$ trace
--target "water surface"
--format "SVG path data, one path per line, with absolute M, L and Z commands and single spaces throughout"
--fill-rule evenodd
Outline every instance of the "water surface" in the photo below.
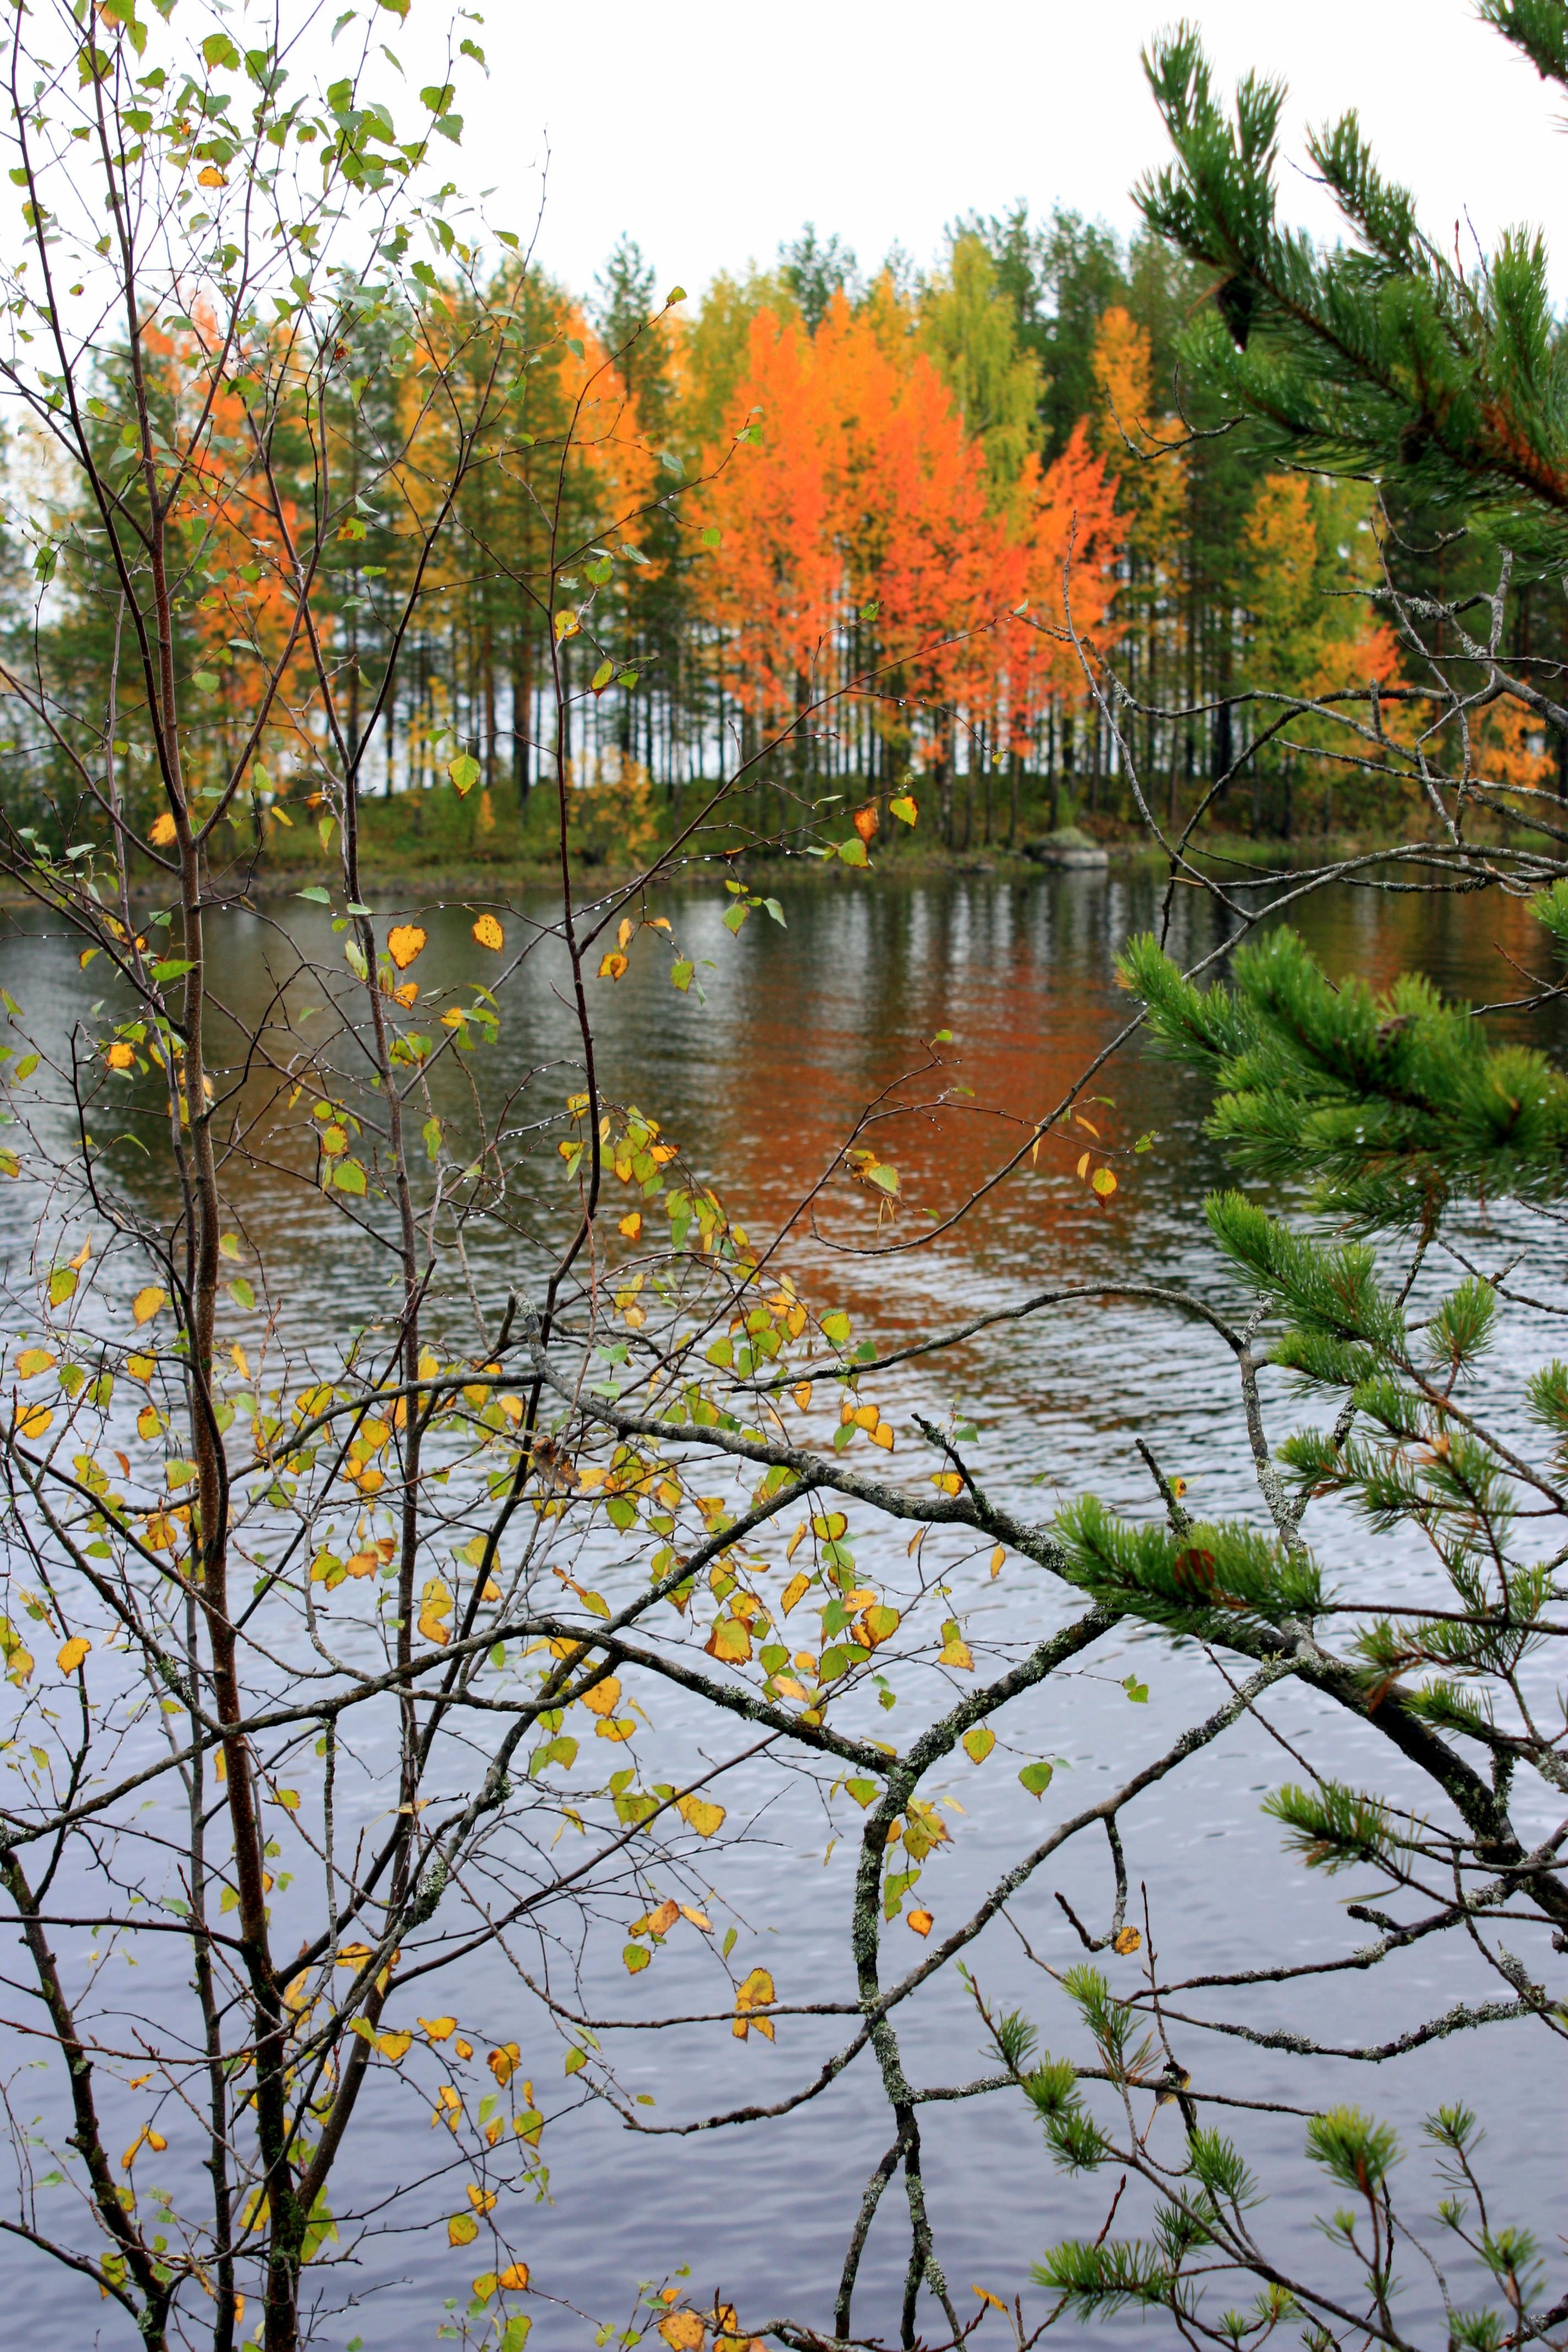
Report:
M 658 1118 L 756 1240 L 775 1230 L 837 1155 L 863 1106 L 925 1060 L 930 1039 L 971 1096 L 933 1112 L 922 1080 L 876 1142 L 900 1168 L 903 1201 L 883 1244 L 944 1228 L 922 1246 L 878 1255 L 874 1213 L 842 1182 L 788 1239 L 786 1260 L 816 1297 L 836 1297 L 883 1344 L 1062 1283 L 1158 1279 L 1232 1308 L 1242 1304 L 1206 1236 L 1200 1204 L 1226 1171 L 1202 1131 L 1205 1103 L 1186 1080 L 1135 1043 L 1106 1066 L 1081 1108 L 1108 1142 L 1153 1136 L 1105 1207 L 1075 1172 L 1082 1140 L 1052 1143 L 948 1226 L 1129 1016 L 1113 972 L 1118 945 L 1158 913 L 1159 884 L 1136 876 L 1075 875 L 784 890 L 783 928 L 760 915 L 731 939 L 719 892 L 693 891 L 669 908 L 707 1001 L 671 992 L 658 954 L 640 943 L 625 982 L 595 991 L 601 1086 Z M 531 2209 L 519 2234 L 543 2292 L 624 2326 L 637 2283 L 687 2265 L 755 2323 L 784 2312 L 826 2327 L 854 2209 L 892 2132 L 868 2059 L 784 2120 L 686 2137 L 638 2136 L 563 2083 L 560 2038 L 494 1954 L 445 1999 L 479 2035 L 519 2040 L 547 2113 L 552 2201 Z M 974 1465 L 997 1497 L 1034 1517 L 1086 1490 L 1142 1515 L 1154 1506 L 1134 1439 L 1145 1437 L 1204 1515 L 1259 1514 L 1227 1350 L 1206 1330 L 1106 1296 L 993 1330 L 942 1360 L 881 1381 L 878 1399 L 900 1433 L 957 1403 L 977 1422 Z M 1124 1818 L 1131 1874 L 1168 1976 L 1342 1954 L 1369 1935 L 1343 1916 L 1361 1885 L 1316 1878 L 1286 1855 L 1260 1800 L 1298 1770 L 1281 1740 L 1423 1804 L 1376 1737 L 1288 1685 Z M 1005 1770 L 953 1763 L 932 1784 L 964 1808 L 921 1889 L 945 1929 L 1026 1845 L 1160 1748 L 1224 1695 L 1224 1661 L 1132 1633 L 1023 1701 L 1009 1737 L 1058 1768 L 1039 1804 Z M 1533 2028 L 1513 2023 L 1377 2068 L 1297 2060 L 1173 2024 L 1177 2053 L 1204 2088 L 1317 2107 L 1350 2096 L 1410 2129 L 1438 2097 L 1467 2096 L 1491 2126 L 1490 2154 L 1549 2241 L 1563 2135 L 1559 2080 Z M 760 1761 L 729 1775 L 725 1801 L 753 1836 L 716 1867 L 711 1898 L 789 2000 L 850 1997 L 847 1927 L 854 1848 L 844 1810 Z M 1103 2219 L 1105 2186 L 1056 2174 L 1022 2101 L 988 2095 L 926 2108 L 925 2170 L 942 2262 L 965 2315 L 973 2282 L 1012 2299 L 1046 2244 Z M 396 2193 L 427 2153 L 424 2114 L 384 2097 L 353 2160 L 355 2198 L 390 2200 L 356 2272 L 322 2276 L 321 2345 L 423 2346 L 467 2277 L 439 2230 L 400 2239 Z M 1384 982 L 1412 963 L 1472 1000 L 1520 992 L 1505 958 L 1541 962 L 1537 933 L 1516 903 L 1337 892 L 1294 917 L 1330 970 Z M 604 2038 L 650 2127 L 783 2097 L 808 2080 L 842 2035 L 836 2021 L 785 2019 L 773 2045 L 711 2025 Z M 1050 1970 L 1081 1955 L 1057 1891 L 1098 1928 L 1110 1907 L 1105 1846 L 1081 1839 L 1028 1886 L 968 1955 L 989 2000 L 1028 2007 L 1051 2047 L 1089 2055 Z M 1247 1990 L 1229 2014 L 1334 2040 L 1370 2041 L 1497 1986 L 1466 1948 L 1445 1942 L 1366 1977 Z M 350 1248 L 304 1188 L 258 1171 L 240 1200 L 248 1234 L 287 1275 L 287 1313 L 300 1328 L 348 1329 L 385 1273 L 374 1247 Z M 930 1542 L 974 1644 L 1007 1655 L 1071 1612 L 1065 1596 L 1016 1559 L 993 1580 L 984 1550 L 940 1536 Z M 542 954 L 511 996 L 489 1085 L 558 1069 L 563 1094 L 577 1044 L 560 959 Z M 126 2342 L 93 2291 L 15 2247 L 0 2252 L 18 2342 Z M 990 2070 L 969 1996 L 943 1978 L 899 2013 L 906 2068 L 921 2086 L 957 2085 Z M 1303 2192 L 1299 2119 L 1252 2113 L 1235 2130 L 1273 2200 L 1264 2222 L 1293 2261 L 1323 2266 Z M 669 1951 L 633 1984 L 608 1940 L 584 1977 L 595 2014 L 626 2021 L 718 2003 L 723 1987 Z M 0 980 L 62 1033 L 97 993 L 68 942 L 25 926 L 0 945 Z M 255 1008 L 288 959 L 280 929 L 325 947 L 325 920 L 299 906 L 228 919 L 222 985 L 238 1008 Z M 1314 1539 L 1343 1589 L 1397 1599 L 1431 1588 L 1415 1550 L 1323 1516 Z M 908 2232 L 896 2187 L 872 2229 L 857 2305 L 857 2329 L 895 2336 Z M 431 915 L 426 976 L 472 969 L 468 911 Z M 665 1692 L 648 1707 L 695 1759 L 724 1753 L 723 1736 Z M 491 1306 L 518 1277 L 515 1244 L 479 1244 L 475 1282 Z M 1180 902 L 1172 945 L 1188 961 L 1219 939 L 1207 904 Z M 142 1954 L 131 2010 L 154 2012 L 170 1954 Z M 534 2343 L 588 2341 L 584 2326 L 542 2303 Z M 1509 1348 L 1490 1375 L 1500 1416 L 1519 1412 Z M 904 1681 L 895 1733 L 943 1695 Z M 871 1575 L 904 1538 L 857 1527 Z M 515 1958 L 543 1977 L 562 1964 L 544 1935 Z M 1276 1438 L 1303 1409 L 1270 1379 Z M 915 1939 L 891 1928 L 889 1964 L 909 1965 Z M 1410 2310 L 1429 2309 L 1430 2284 L 1410 2277 Z M 32 1235 L 14 1231 L 5 1243 L 16 1273 Z M 1519 1930 L 1532 1974 L 1552 1964 Z

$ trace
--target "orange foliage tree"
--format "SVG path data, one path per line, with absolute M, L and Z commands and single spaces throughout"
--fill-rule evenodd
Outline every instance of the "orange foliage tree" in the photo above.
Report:
M 747 364 L 732 399 L 731 430 L 756 437 L 710 485 L 704 505 L 712 553 L 702 575 L 703 612 L 715 635 L 721 681 L 754 731 L 802 724 L 824 696 L 858 680 L 866 726 L 859 765 L 870 782 L 886 782 L 910 758 L 935 767 L 946 797 L 956 732 L 977 743 L 1021 745 L 1049 695 L 1082 693 L 1082 673 L 1065 627 L 1068 603 L 1080 630 L 1102 626 L 1114 593 L 1114 485 L 1081 432 L 1049 468 L 1031 451 L 998 497 L 979 439 L 970 436 L 930 355 L 870 305 L 855 312 L 839 294 L 815 333 L 765 308 L 751 322 Z

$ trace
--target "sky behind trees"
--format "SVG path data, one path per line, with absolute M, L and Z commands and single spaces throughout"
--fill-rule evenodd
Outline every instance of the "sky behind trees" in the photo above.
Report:
M 632 230 L 666 279 L 699 289 L 717 270 L 768 259 L 805 218 L 838 234 L 871 266 L 897 241 L 923 264 L 956 213 L 1000 210 L 1022 195 L 1037 215 L 1058 201 L 1127 231 L 1133 219 L 1126 191 L 1140 171 L 1163 158 L 1163 134 L 1142 79 L 1140 47 L 1183 12 L 1195 18 L 1226 79 L 1255 64 L 1291 82 L 1290 152 L 1304 122 L 1358 105 L 1389 170 L 1414 183 L 1431 221 L 1447 226 L 1467 208 L 1484 246 L 1502 223 L 1555 215 L 1568 163 L 1550 99 L 1528 68 L 1477 20 L 1469 0 L 1319 0 L 1309 9 L 1273 0 L 1008 0 L 967 19 L 924 0 L 900 7 L 802 0 L 784 17 L 692 0 L 655 19 L 630 0 L 606 0 L 592 17 L 537 9 L 493 9 L 481 33 L 492 68 L 484 91 L 466 87 L 465 184 L 496 187 L 492 205 L 517 224 L 538 205 L 538 163 L 552 157 L 540 257 L 555 276 L 585 289 L 619 233 Z M 1299 217 L 1326 226 L 1329 213 L 1306 178 L 1296 175 Z M 418 46 L 416 8 L 396 46 L 412 58 Z

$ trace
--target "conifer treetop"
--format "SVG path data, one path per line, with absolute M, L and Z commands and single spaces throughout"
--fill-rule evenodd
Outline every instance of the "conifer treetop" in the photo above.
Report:
M 1489 256 L 1443 247 L 1422 228 L 1412 193 L 1383 176 L 1354 110 L 1308 134 L 1308 152 L 1344 218 L 1347 240 L 1326 249 L 1278 218 L 1277 166 L 1285 84 L 1249 73 L 1238 86 L 1231 112 L 1223 108 L 1198 32 L 1185 21 L 1145 52 L 1145 70 L 1175 152 L 1173 163 L 1144 177 L 1134 194 L 1149 225 L 1214 277 L 1213 295 L 1185 341 L 1187 369 L 1231 418 L 1248 420 L 1270 454 L 1328 471 L 1369 476 L 1418 501 L 1482 522 L 1528 562 L 1553 563 L 1568 550 L 1568 389 L 1563 346 L 1548 295 L 1546 247 L 1535 231 L 1509 229 Z M 1568 8 L 1563 0 L 1484 0 L 1481 15 L 1531 59 L 1543 78 L 1568 88 Z

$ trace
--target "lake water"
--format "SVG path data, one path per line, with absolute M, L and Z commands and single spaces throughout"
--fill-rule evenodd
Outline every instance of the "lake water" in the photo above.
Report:
M 1193 1088 L 1134 1044 L 1100 1074 L 1088 1114 L 1109 1138 L 1157 1137 L 1102 1208 L 1054 1146 L 921 1247 L 908 1245 L 978 1189 L 1128 1017 L 1112 970 L 1119 943 L 1157 915 L 1160 885 L 1141 876 L 1068 874 L 1020 882 L 976 875 L 911 886 L 858 878 L 783 891 L 784 928 L 758 914 L 731 940 L 719 893 L 695 890 L 668 905 L 708 999 L 674 995 L 653 952 L 596 994 L 602 1087 L 659 1118 L 757 1240 L 791 1214 L 868 1102 L 950 1029 L 971 1098 L 877 1131 L 903 1184 L 895 1254 L 868 1256 L 875 1220 L 843 1186 L 786 1254 L 816 1297 L 836 1297 L 884 1345 L 1062 1281 L 1163 1280 L 1237 1306 L 1200 1218 L 1204 1194 L 1225 1177 Z M 849 2224 L 891 2130 L 868 2057 L 784 2121 L 684 2137 L 639 2136 L 563 2078 L 560 2038 L 493 1954 L 440 1999 L 476 2037 L 519 2041 L 546 2114 L 552 2196 L 511 2225 L 534 2274 L 534 2347 L 593 2341 L 581 2312 L 627 2326 L 637 2284 L 687 2264 L 754 2325 L 783 2313 L 826 2328 Z M 1152 1501 L 1134 1439 L 1145 1436 L 1203 1515 L 1259 1515 L 1227 1350 L 1202 1328 L 1109 1298 L 1056 1309 L 879 1382 L 878 1400 L 897 1427 L 960 1402 L 980 1425 L 974 1462 L 995 1496 L 1031 1517 L 1086 1490 L 1142 1515 Z M 1267 1790 L 1300 1774 L 1258 1719 L 1246 1718 L 1123 1820 L 1137 1918 L 1144 1887 L 1164 1977 L 1334 1956 L 1367 1939 L 1342 1907 L 1366 1888 L 1303 1871 L 1259 1809 Z M 1005 1770 L 953 1763 L 932 1784 L 964 1808 L 921 1888 L 945 1930 L 1048 1824 L 1099 1797 L 1225 1695 L 1218 1667 L 1196 1651 L 1132 1633 L 1026 1697 L 1011 1736 L 1059 1768 L 1039 1804 Z M 1488 2154 L 1526 2220 L 1553 2242 L 1564 2138 L 1561 2079 L 1538 2027 L 1512 2022 L 1378 2068 L 1296 2060 L 1180 2026 L 1172 2041 L 1201 2088 L 1315 2108 L 1349 2097 L 1412 2130 L 1437 2097 L 1467 2097 L 1491 2129 Z M 727 1775 L 725 1802 L 752 1835 L 715 1865 L 711 1901 L 787 2000 L 851 1998 L 847 1928 L 855 1846 L 845 1808 L 761 1760 Z M 1054 2172 L 1023 2102 L 1003 2095 L 924 2108 L 925 2173 L 940 2253 L 964 2317 L 976 2284 L 1046 2315 L 1027 2267 L 1055 2238 L 1100 2226 L 1107 2185 Z M 386 2200 L 352 2271 L 322 2272 L 317 2342 L 387 2352 L 427 2344 L 474 2263 L 447 2250 L 439 2201 L 405 2188 L 430 2149 L 426 2109 L 386 2090 L 370 2107 L 336 2205 Z M 1410 964 L 1478 1002 L 1522 992 L 1505 959 L 1544 962 L 1528 917 L 1501 898 L 1397 898 L 1346 890 L 1306 903 L 1294 919 L 1330 967 L 1383 982 Z M 644 2038 L 605 2032 L 624 2090 L 652 2096 L 647 2124 L 668 2126 L 802 2086 L 843 2036 L 841 2020 L 787 2018 L 772 2046 L 710 2023 Z M 1057 1889 L 1098 1929 L 1110 1908 L 1104 1842 L 1079 1840 L 1023 1891 L 967 1955 L 989 2000 L 1027 2007 L 1058 2053 L 1089 2055 L 1061 1993 L 1023 1948 L 1058 1970 L 1080 1955 Z M 1230 1995 L 1227 2015 L 1339 2041 L 1369 2041 L 1499 1987 L 1466 1946 L 1442 1941 L 1364 1976 Z M 257 1173 L 240 1205 L 301 1329 L 347 1329 L 382 1274 L 293 1188 Z M 931 1538 L 975 1650 L 1010 1655 L 1072 1612 L 1059 1591 L 1016 1559 L 994 1581 L 983 1549 Z M 0 2251 L 12 2341 L 51 2347 L 132 2341 L 94 2290 L 15 2244 Z M 1300 2120 L 1259 2113 L 1231 2121 L 1270 2199 L 1258 2227 L 1293 2262 L 1331 2262 L 1310 2222 L 1332 2198 L 1304 2186 Z M 675 1942 L 633 1983 L 613 1937 L 589 1951 L 580 1983 L 594 2015 L 628 2021 L 720 2004 L 723 1987 Z M 992 2072 L 969 2000 L 943 1977 L 898 2013 L 907 2072 L 926 2087 Z M 576 1042 L 557 966 L 539 958 L 510 1000 L 490 1083 L 570 1062 Z M 59 1034 L 98 992 L 66 941 L 21 924 L 0 944 L 0 981 Z M 1285 1740 L 1412 1801 L 1380 1740 L 1287 1685 L 1259 1710 Z M 1405 1598 L 1430 1588 L 1418 1555 L 1324 1514 L 1309 1528 L 1345 1593 Z M 327 945 L 324 921 L 295 904 L 229 919 L 222 987 L 253 1007 L 287 955 L 280 929 Z M 897 2183 L 871 2231 L 856 2305 L 857 2331 L 896 2338 L 908 2229 Z M 177 1982 L 167 1947 L 104 1994 L 106 2017 L 150 2016 Z M 660 1727 L 712 1760 L 740 1748 L 665 1692 L 647 1701 Z M 472 966 L 468 910 L 434 914 L 422 978 Z M 1187 961 L 1217 939 L 1207 904 L 1179 905 L 1172 946 Z M 492 1307 L 515 1272 L 500 1243 L 478 1251 L 475 1283 Z M 1517 1361 L 1505 1345 L 1489 1375 L 1491 1409 L 1517 1422 Z M 932 1677 L 878 1726 L 902 1739 L 940 1688 Z M 1436 2201 L 1425 2158 L 1411 2154 L 1401 2187 L 1424 2219 Z M 1552 1972 L 1544 1942 L 1521 1927 L 1517 1947 L 1534 1976 Z M 1409 2258 L 1407 2311 L 1431 2314 L 1431 2287 Z M 1276 1438 L 1302 1409 L 1270 1379 Z M 914 1958 L 914 1938 L 889 1928 L 889 1967 Z M 10 1966 L 0 2014 L 28 2015 Z M 1549 1811 L 1525 1797 L 1521 1825 L 1543 1830 Z M 5 1236 L 14 1279 L 32 1235 Z M 1117 2230 L 1146 2218 L 1130 2190 Z M 526 1965 L 559 1965 L 542 1937 Z

